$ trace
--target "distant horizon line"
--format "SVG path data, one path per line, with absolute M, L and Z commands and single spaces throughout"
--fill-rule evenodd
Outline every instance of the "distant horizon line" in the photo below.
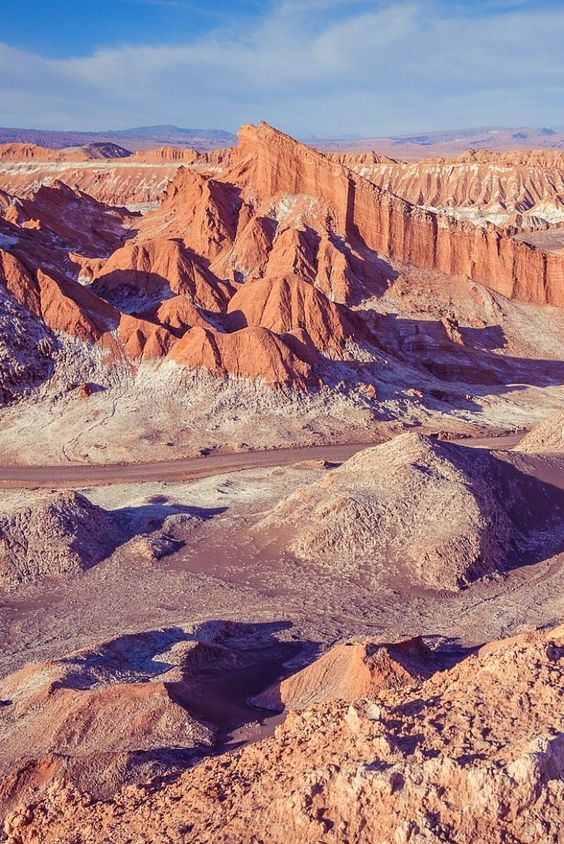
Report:
M 283 129 L 280 130 L 300 140 L 329 141 L 333 140 L 396 139 L 414 139 L 449 133 L 460 135 L 464 133 L 497 132 L 524 130 L 532 130 L 549 135 L 564 131 L 564 126 L 556 125 L 535 126 L 523 124 L 510 126 L 492 124 L 480 126 L 447 127 L 432 130 L 416 129 L 408 132 L 372 133 L 361 133 L 349 132 L 341 134 L 317 134 L 313 132 L 294 134 Z M 170 123 L 158 123 L 118 128 L 92 129 L 76 129 L 70 128 L 56 129 L 33 126 L 0 126 L 0 132 L 29 132 L 59 135 L 69 134 L 76 135 L 113 135 L 134 137 L 135 133 L 142 132 L 163 130 L 176 131 L 183 134 L 202 135 L 216 134 L 236 138 L 236 132 L 218 127 L 211 128 L 185 127 Z M 245 121 L 239 125 L 245 125 Z

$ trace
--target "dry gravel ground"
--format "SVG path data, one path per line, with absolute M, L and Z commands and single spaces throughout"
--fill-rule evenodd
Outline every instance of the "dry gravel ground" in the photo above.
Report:
M 79 491 L 94 504 L 114 513 L 121 527 L 120 539 L 111 556 L 79 575 L 44 579 L 3 592 L 0 628 L 4 645 L 1 663 L 2 675 L 30 661 L 43 661 L 124 633 L 208 619 L 231 619 L 244 622 L 278 621 L 288 625 L 285 635 L 326 644 L 345 636 L 370 633 L 421 634 L 473 644 L 510 633 L 527 624 L 543 624 L 558 620 L 562 610 L 562 554 L 557 554 L 479 582 L 457 593 L 417 586 L 410 582 L 375 580 L 336 564 L 330 567 L 297 559 L 275 533 L 258 532 L 252 528 L 283 499 L 297 489 L 327 476 L 333 469 L 302 462 L 295 466 L 252 470 L 212 477 L 192 483 L 159 483 L 101 486 Z M 535 456 L 512 453 L 504 457 L 524 471 L 562 488 L 564 460 L 556 455 Z M 14 509 L 45 492 L 3 492 L 3 510 Z M 189 518 L 177 543 L 161 546 L 170 536 L 170 521 Z
M 110 801 L 124 783 L 134 790 L 155 776 L 161 788 L 202 759 L 212 758 L 195 765 L 196 778 L 210 776 L 206 789 L 222 788 L 223 777 L 214 767 L 216 754 L 228 750 L 218 769 L 237 764 L 237 749 L 272 734 L 281 716 L 256 709 L 247 702 L 265 691 L 271 699 L 279 682 L 344 641 L 384 642 L 420 635 L 426 645 L 416 651 L 432 660 L 434 668 L 450 666 L 478 644 L 521 631 L 559 623 L 563 613 L 564 553 L 547 542 L 547 554 L 456 591 L 426 587 L 407 578 L 370 576 L 342 564 L 301 560 L 289 550 L 285 535 L 255 527 L 297 490 L 322 485 L 339 471 L 333 463 L 302 458 L 292 466 L 254 468 L 198 480 L 100 485 L 78 490 L 77 495 L 28 490 L 3 490 L 1 504 L 9 522 L 46 501 L 69 502 L 82 514 L 85 506 L 112 523 L 110 556 L 82 571 L 33 571 L 35 583 L 6 582 L 0 596 L 2 738 L 0 805 L 8 815 L 9 844 L 35 841 L 120 842 L 109 803 L 109 825 L 103 836 L 83 799 L 48 784 L 56 779 Z M 123 841 L 245 841 L 240 811 L 235 804 L 232 833 L 190 831 L 191 818 L 144 826 Z M 557 491 L 564 489 L 564 456 L 498 452 L 511 469 Z M 398 766 L 402 777 L 426 780 L 431 791 L 453 772 L 424 768 L 408 755 L 385 761 Z M 339 752 L 341 713 L 330 709 L 319 714 L 319 734 Z M 305 751 L 314 735 L 292 720 L 276 740 Z M 55 822 L 43 828 L 33 810 L 18 811 L 19 800 L 43 799 Z M 295 841 L 340 841 L 314 824 Z M 183 720 L 178 703 L 186 709 L 187 736 L 171 750 L 170 738 Z M 418 682 L 429 674 L 429 670 L 394 670 L 394 684 L 412 675 Z M 389 658 L 376 659 L 367 688 L 389 668 Z M 285 767 L 285 752 L 277 745 L 266 745 L 265 767 L 271 754 Z M 474 726 L 452 724 L 471 748 Z M 129 814 L 128 793 L 117 799 L 116 817 Z M 80 828 L 71 829 L 66 811 L 81 812 Z M 364 714 L 347 716 L 362 737 Z M 127 710 L 127 729 L 115 730 L 111 725 Z M 496 791 L 495 761 L 486 776 Z M 426 798 L 417 791 L 413 797 L 419 813 Z M 353 669 L 352 691 L 365 688 Z M 319 670 L 329 684 L 334 683 L 322 660 Z M 279 840 L 273 832 L 268 839 L 257 827 L 256 840 Z M 415 706 L 419 691 L 398 705 Z M 231 772 L 227 780 L 236 789 L 239 774 Z M 258 758 L 249 759 L 250 768 L 263 764 Z M 486 741 L 488 755 L 498 739 Z

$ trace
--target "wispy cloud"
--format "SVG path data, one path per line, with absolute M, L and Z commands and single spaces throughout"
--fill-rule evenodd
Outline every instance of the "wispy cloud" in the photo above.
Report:
M 479 4 L 487 14 L 487 24 L 481 14 L 468 15 L 468 6 L 421 0 L 395 2 L 344 2 L 340 0 L 314 0 L 307 4 L 284 0 L 272 4 L 254 27 L 238 26 L 236 19 L 188 44 L 151 46 L 125 44 L 68 59 L 45 58 L 0 43 L 0 113 L 4 124 L 52 127 L 101 128 L 153 122 L 172 122 L 194 126 L 234 128 L 241 122 L 263 118 L 294 133 L 326 134 L 355 131 L 370 134 L 486 124 L 529 125 L 564 123 L 562 47 L 564 40 L 564 8 L 498 0 Z

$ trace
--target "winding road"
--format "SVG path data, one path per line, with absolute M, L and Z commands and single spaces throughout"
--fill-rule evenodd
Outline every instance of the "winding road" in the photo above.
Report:
M 203 457 L 184 458 L 146 463 L 116 464 L 74 464 L 50 466 L 17 465 L 0 466 L 0 489 L 69 488 L 122 483 L 139 483 L 155 481 L 190 481 L 225 473 L 247 470 L 291 465 L 304 460 L 321 460 L 333 463 L 341 463 L 362 449 L 370 447 L 370 443 L 353 443 L 225 454 L 214 454 Z M 491 448 L 510 448 L 519 441 L 520 435 L 510 435 L 505 437 L 465 439 L 460 442 L 465 446 Z

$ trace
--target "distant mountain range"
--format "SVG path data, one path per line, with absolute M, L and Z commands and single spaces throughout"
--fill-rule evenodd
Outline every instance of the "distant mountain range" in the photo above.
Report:
M 326 138 L 309 135 L 301 140 L 321 149 L 355 151 L 374 150 L 394 158 L 414 160 L 429 156 L 453 156 L 471 149 L 486 149 L 494 151 L 541 148 L 554 149 L 564 149 L 564 127 L 519 127 L 513 128 L 483 127 L 457 130 L 448 130 L 404 135 L 363 137 L 359 135 L 347 134 Z M 233 146 L 236 142 L 236 135 L 220 129 L 192 129 L 167 124 L 126 129 L 92 132 L 7 128 L 0 128 L 0 143 L 31 143 L 55 149 L 105 143 L 116 143 L 132 151 L 149 149 L 167 145 L 179 147 L 192 147 L 200 151 Z
M 315 145 L 326 150 L 339 150 L 356 151 L 373 150 L 397 159 L 417 160 L 429 156 L 439 156 L 452 157 L 472 149 L 499 152 L 511 150 L 540 149 L 564 149 L 564 127 L 519 127 L 513 128 L 491 127 L 457 129 L 397 136 L 364 138 L 345 138 L 341 137 L 318 140 Z
M 8 128 L 0 128 L 0 143 L 32 143 L 49 148 L 58 149 L 103 142 L 116 142 L 132 151 L 158 147 L 164 145 L 171 145 L 183 147 L 193 147 L 199 150 L 204 150 L 235 145 L 236 135 L 225 131 L 214 129 L 198 129 L 182 128 L 171 125 L 158 125 L 119 130 L 111 130 L 95 132 Z

